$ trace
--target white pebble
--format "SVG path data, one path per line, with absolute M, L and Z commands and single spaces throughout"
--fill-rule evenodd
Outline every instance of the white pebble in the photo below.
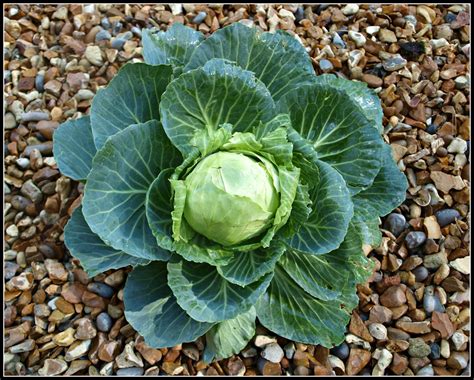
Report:
M 449 358 L 450 354 L 450 350 L 449 343 L 447 340 L 443 339 L 442 341 L 441 339 L 440 349 L 440 353 L 443 358 Z
M 183 10 L 182 4 L 170 4 L 170 7 L 173 15 L 178 15 L 182 14 Z
M 438 39 L 432 39 L 430 42 L 431 45 L 433 49 L 436 49 L 441 48 L 449 44 L 447 40 L 445 38 L 442 38 Z
M 463 333 L 459 331 L 457 331 L 452 335 L 451 339 L 457 351 L 460 351 L 462 346 L 469 340 L 467 336 Z
M 366 33 L 372 35 L 373 35 L 379 32 L 380 28 L 380 26 L 370 26 L 366 28 Z
M 255 339 L 254 343 L 256 347 L 263 347 L 271 343 L 275 343 L 277 342 L 276 338 L 270 337 L 263 335 L 257 335 L 255 338 Z
M 261 354 L 262 357 L 267 360 L 274 363 L 278 363 L 282 360 L 284 356 L 284 352 L 282 348 L 276 343 L 271 343 L 267 345 L 266 345 L 264 349 Z
M 450 262 L 449 265 L 456 270 L 462 273 L 462 274 L 469 275 L 470 273 L 470 256 L 464 256 L 466 257 L 456 259 L 456 260 Z
M 348 33 L 350 38 L 355 42 L 357 47 L 361 47 L 362 46 L 366 43 L 366 39 L 361 33 L 353 31 L 349 31 Z
M 18 237 L 19 235 L 19 231 L 17 226 L 13 224 L 6 229 L 6 233 L 11 237 Z
M 355 14 L 359 11 L 359 6 L 356 4 L 348 4 L 342 9 L 342 13 L 347 16 L 349 16 Z
M 383 324 L 379 323 L 373 323 L 368 326 L 368 327 L 370 334 L 375 338 L 379 340 L 385 340 L 387 337 L 387 329 Z
M 453 153 L 462 153 L 466 152 L 467 148 L 467 142 L 464 140 L 460 138 L 457 137 L 453 139 L 447 148 L 448 152 Z

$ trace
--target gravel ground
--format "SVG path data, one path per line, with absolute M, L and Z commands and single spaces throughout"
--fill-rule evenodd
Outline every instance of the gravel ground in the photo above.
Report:
M 5 307 L 4 372 L 10 375 L 82 375 L 231 374 L 258 374 L 469 375 L 469 353 L 470 321 L 469 296 L 469 213 L 470 9 L 465 5 L 414 6 L 402 5 L 211 5 L 74 5 L 65 6 L 51 5 L 6 5 L 5 10 L 4 86 L 6 107 L 4 152 L 5 168 L 5 228 L 4 239 Z M 311 55 L 317 73 L 330 72 L 367 82 L 379 95 L 383 103 L 386 142 L 390 143 L 399 166 L 406 174 L 410 185 L 405 203 L 383 220 L 383 243 L 368 254 L 377 264 L 373 277 L 358 288 L 360 303 L 352 317 L 345 343 L 332 350 L 285 340 L 258 326 L 257 335 L 240 355 L 207 366 L 200 359 L 204 341 L 159 350 L 148 347 L 123 317 L 122 289 L 129 269 L 123 269 L 88 278 L 78 261 L 71 257 L 63 245 L 63 228 L 81 199 L 83 185 L 60 175 L 52 154 L 52 136 L 59 123 L 87 112 L 94 94 L 111 79 L 123 63 L 141 60 L 140 29 L 157 26 L 164 30 L 173 22 L 182 22 L 207 34 L 236 21 L 266 30 L 285 29 L 298 36 Z

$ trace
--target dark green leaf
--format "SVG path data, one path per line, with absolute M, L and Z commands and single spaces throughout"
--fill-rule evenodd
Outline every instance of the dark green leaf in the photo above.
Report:
M 211 328 L 212 324 L 195 321 L 178 305 L 172 292 L 167 283 L 167 276 L 166 263 L 156 261 L 144 266 L 136 267 L 128 276 L 124 291 L 125 318 L 139 334 L 143 336 L 147 345 L 157 348 L 171 347 L 184 342 L 193 342 Z
M 206 129 L 211 137 L 221 124 L 228 123 L 234 125 L 234 130 L 244 132 L 249 130 L 261 120 L 270 119 L 274 114 L 274 104 L 270 94 L 264 85 L 256 79 L 253 73 L 242 69 L 223 60 L 216 59 L 209 62 L 202 68 L 190 71 L 171 82 L 163 96 L 160 106 L 161 119 L 168 136 L 174 144 L 183 154 L 188 155 L 193 149 L 192 140 L 196 132 Z
M 80 260 L 82 266 L 90 278 L 95 276 L 110 269 L 117 269 L 131 265 L 133 266 L 146 264 L 148 261 L 129 255 L 125 252 L 116 250 L 106 244 L 95 234 L 91 230 L 84 218 L 81 205 L 74 211 L 64 230 L 64 240 L 68 249 L 74 257 Z
M 294 163 L 302 169 L 301 179 L 309 185 L 309 198 L 312 202 L 311 211 L 308 218 L 295 234 L 287 240 L 289 246 L 296 250 L 310 254 L 323 254 L 338 248 L 347 232 L 348 226 L 353 214 L 353 206 L 349 192 L 341 175 L 329 165 L 324 162 L 316 160 L 314 162 L 310 162 L 300 156 L 299 160 Z
M 373 183 L 370 187 L 364 190 L 353 197 L 354 208 L 363 208 L 375 218 L 379 216 L 384 216 L 392 211 L 397 207 L 405 200 L 408 183 L 406 177 L 398 168 L 392 156 L 392 150 L 388 144 L 383 144 L 382 166 Z
M 252 251 L 236 252 L 232 260 L 227 265 L 221 266 L 217 266 L 217 271 L 228 281 L 241 286 L 246 286 L 254 282 L 267 273 L 272 271 L 276 263 L 285 250 L 281 245 L 275 248 L 259 249 Z
M 56 162 L 61 173 L 75 180 L 85 180 L 90 172 L 93 158 L 96 153 L 96 148 L 93 139 L 89 116 L 85 116 L 79 119 L 72 120 L 62 123 L 54 133 L 53 138 L 53 151 Z
M 238 353 L 245 348 L 248 343 L 253 337 L 255 333 L 255 326 L 256 312 L 253 306 L 247 312 L 243 313 L 232 319 L 221 322 L 213 326 L 206 334 L 206 346 L 203 355 L 203 359 L 207 364 L 215 360 L 220 360 L 231 356 Z
M 87 181 L 83 203 L 83 209 L 84 215 L 93 232 L 97 233 L 104 242 L 118 250 L 122 250 L 134 256 L 146 259 L 159 260 L 165 260 L 169 257 L 169 253 L 158 247 L 150 229 L 145 214 L 145 202 L 148 189 L 163 168 L 176 165 L 180 162 L 179 154 L 170 143 L 158 121 L 153 120 L 143 124 L 133 125 L 109 138 L 103 148 L 99 150 L 93 161 L 92 169 Z
M 350 318 L 349 311 L 334 300 L 328 301 L 319 300 L 300 288 L 278 263 L 275 268 L 274 276 L 267 291 L 256 303 L 257 316 L 262 325 L 277 334 L 288 339 L 303 343 L 315 345 L 319 344 L 325 347 L 332 347 L 341 343 L 345 337 L 346 326 Z
M 161 96 L 172 77 L 172 70 L 170 65 L 151 66 L 143 63 L 125 64 L 106 87 L 100 90 L 94 98 L 91 107 L 91 122 L 95 145 L 99 149 L 104 145 L 107 138 L 125 129 L 130 125 L 144 123 L 153 119 L 159 120 L 159 105 Z
M 328 163 L 342 175 L 353 195 L 371 185 L 381 166 L 382 140 L 378 132 L 357 105 L 351 101 L 350 96 L 340 90 L 318 84 L 313 84 L 304 86 L 288 93 L 279 101 L 279 112 L 286 112 L 290 114 L 292 126 L 302 139 L 311 145 L 317 154 L 317 158 Z M 295 138 L 289 138 L 293 142 Z
M 328 86 L 342 90 L 349 95 L 352 101 L 357 104 L 368 120 L 372 121 L 375 128 L 381 133 L 383 129 L 382 121 L 383 113 L 380 99 L 376 93 L 372 89 L 368 88 L 367 84 L 363 82 L 343 79 L 331 74 L 322 74 L 324 75 L 315 76 L 314 81 L 324 86 Z
M 214 58 L 223 58 L 235 62 L 244 69 L 254 72 L 258 79 L 262 81 L 270 91 L 274 99 L 277 99 L 290 90 L 314 78 L 314 71 L 310 57 L 300 42 L 286 32 L 280 31 L 273 33 L 262 33 L 256 28 L 249 28 L 239 23 L 234 23 L 229 26 L 218 30 L 200 44 L 190 57 L 190 61 L 185 68 L 186 71 L 203 66 L 210 60 Z
M 204 36 L 199 32 L 187 27 L 180 23 L 175 23 L 165 32 L 156 31 L 156 29 L 142 30 L 143 54 L 145 62 L 152 65 L 163 64 L 170 64 L 174 66 L 180 66 L 184 65 L 189 61 L 189 57 L 200 42 L 204 40 Z
M 265 292 L 272 277 L 272 273 L 269 273 L 257 281 L 245 287 L 233 284 L 224 279 L 217 271 L 215 267 L 205 264 L 194 263 L 183 260 L 173 260 L 168 262 L 168 283 L 174 294 L 177 299 L 178 304 L 194 319 L 205 322 L 217 322 L 233 318 L 240 314 L 249 310 L 251 306 L 255 304 L 256 300 Z

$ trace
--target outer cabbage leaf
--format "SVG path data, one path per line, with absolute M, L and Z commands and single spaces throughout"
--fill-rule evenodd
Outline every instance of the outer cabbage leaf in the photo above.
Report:
M 251 307 L 247 312 L 243 313 L 232 319 L 224 321 L 213 326 L 206 334 L 206 346 L 203 355 L 203 360 L 208 363 L 212 362 L 214 360 L 220 360 L 232 356 L 233 354 L 237 354 L 246 347 L 247 343 L 251 340 L 255 333 L 255 326 L 256 312 L 254 307 Z
M 296 283 L 278 263 L 274 272 L 274 276 L 267 291 L 256 303 L 257 316 L 262 325 L 281 336 L 295 341 L 310 344 L 320 344 L 326 347 L 332 347 L 341 343 L 344 339 L 345 328 L 350 318 L 349 310 L 341 306 L 336 300 L 326 301 L 320 300 L 312 296 L 301 288 Z
M 143 336 L 147 345 L 156 348 L 171 347 L 184 342 L 192 342 L 204 334 L 211 328 L 212 324 L 193 320 L 177 303 L 175 298 L 167 283 L 167 274 L 166 263 L 154 261 L 148 265 L 136 267 L 128 276 L 124 290 L 125 317 L 135 330 Z
M 347 232 L 348 226 L 353 214 L 353 206 L 349 192 L 341 175 L 329 165 L 322 161 L 310 162 L 298 154 L 295 158 L 295 164 L 301 168 L 302 173 L 301 178 L 309 187 L 309 198 L 312 203 L 311 210 L 308 217 L 295 234 L 287 239 L 287 244 L 295 250 L 315 255 L 323 254 L 338 248 Z
M 171 82 L 163 96 L 160 106 L 161 119 L 167 135 L 176 147 L 185 155 L 189 155 L 194 148 L 192 144 L 193 137 L 202 130 L 207 130 L 210 139 L 222 123 L 228 123 L 233 125 L 235 131 L 245 132 L 249 130 L 260 122 L 274 117 L 274 102 L 265 86 L 251 72 L 243 70 L 237 66 L 229 64 L 224 60 L 216 59 L 209 62 L 203 67 L 183 74 Z
M 94 142 L 98 150 L 104 145 L 107 138 L 125 129 L 130 125 L 144 123 L 153 119 L 159 120 L 159 105 L 161 97 L 172 77 L 172 66 L 166 65 L 153 66 L 142 63 L 125 64 L 105 89 L 99 90 L 93 100 L 91 108 L 91 122 Z
M 99 150 L 93 161 L 92 169 L 85 187 L 85 194 L 83 202 L 83 210 L 84 216 L 92 231 L 97 234 L 107 244 L 118 250 L 122 250 L 136 257 L 153 260 L 165 260 L 169 257 L 169 253 L 158 247 L 148 224 L 145 213 L 145 202 L 148 189 L 163 168 L 180 163 L 179 152 L 171 145 L 158 121 L 153 120 L 143 124 L 133 125 L 109 138 L 103 148 Z
M 265 249 L 258 249 L 253 251 L 239 252 L 236 253 L 233 258 L 227 265 L 217 266 L 217 271 L 227 280 L 232 283 L 242 286 L 246 286 L 256 281 L 264 275 L 272 271 L 276 263 L 283 253 L 285 249 L 281 244 L 276 246 Z
M 373 217 L 384 216 L 389 213 L 401 204 L 405 200 L 408 183 L 405 175 L 399 169 L 393 159 L 391 149 L 388 144 L 383 144 L 382 166 L 373 183 L 369 188 L 364 190 L 353 197 L 354 205 L 355 208 L 362 208 Z
M 382 234 L 379 228 L 380 222 L 380 217 L 374 217 L 370 212 L 370 210 L 358 206 L 354 208 L 354 216 L 352 221 L 358 230 L 362 238 L 363 244 L 377 246 L 381 243 L 382 239 Z
M 58 129 L 54 132 L 53 139 L 53 148 L 54 156 L 61 173 L 75 180 L 85 180 L 90 172 L 93 158 L 96 153 L 96 148 L 93 139 L 89 116 L 85 116 L 75 120 L 70 120 L 60 125 Z
M 279 100 L 278 104 L 279 112 L 290 113 L 292 127 L 308 145 L 310 144 L 316 153 L 317 158 L 329 164 L 341 174 L 346 182 L 352 194 L 359 192 L 371 185 L 381 166 L 382 142 L 380 135 L 357 105 L 351 100 L 350 96 L 340 90 L 318 84 L 303 86 L 288 93 Z M 309 155 L 296 144 L 295 144 L 295 150 Z M 297 139 L 289 138 L 292 142 Z
M 349 95 L 352 101 L 356 103 L 367 118 L 368 119 L 373 122 L 374 127 L 382 134 L 383 128 L 382 122 L 383 114 L 380 98 L 372 89 L 368 88 L 367 84 L 364 82 L 348 80 L 343 78 L 338 77 L 332 74 L 322 74 L 324 75 L 315 76 L 314 81 L 324 86 L 328 86 L 342 90 Z
M 172 258 L 168 263 L 168 284 L 172 290 L 177 300 L 178 304 L 195 320 L 205 322 L 217 322 L 233 318 L 240 314 L 249 310 L 250 308 L 265 291 L 269 284 L 273 275 L 271 272 L 267 274 L 257 281 L 245 287 L 230 283 L 226 280 L 217 272 L 216 268 L 207 264 L 200 264 Z
M 198 46 L 191 56 L 189 61 L 184 70 L 188 71 L 203 66 L 213 58 L 223 58 L 235 62 L 244 69 L 254 72 L 258 79 L 262 81 L 270 91 L 274 99 L 278 99 L 288 91 L 312 79 L 315 75 L 310 57 L 300 42 L 286 32 L 280 31 L 273 33 L 261 33 L 257 28 L 249 28 L 239 23 L 234 23 L 215 32 Z
M 132 256 L 122 251 L 118 251 L 107 245 L 95 234 L 92 231 L 85 220 L 82 211 L 82 206 L 78 206 L 74 211 L 64 230 L 64 239 L 67 247 L 72 255 L 76 258 L 80 260 L 82 266 L 90 278 L 95 276 L 110 269 L 117 269 L 131 265 L 134 266 L 147 264 L 149 261 Z
M 189 61 L 189 57 L 199 44 L 204 40 L 204 36 L 199 32 L 187 27 L 180 23 L 175 23 L 165 32 L 161 32 L 154 29 L 143 30 L 142 42 L 143 46 L 143 54 L 145 62 L 152 65 L 163 64 L 170 64 L 175 67 L 179 67 L 185 65 Z

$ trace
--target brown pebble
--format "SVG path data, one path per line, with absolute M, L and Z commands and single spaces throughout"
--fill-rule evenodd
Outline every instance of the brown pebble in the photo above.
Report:
M 347 375 L 355 375 L 359 373 L 370 361 L 371 357 L 371 352 L 366 350 L 356 348 L 352 348 L 349 355 L 346 366 L 346 371 Z
M 449 339 L 452 335 L 454 333 L 455 329 L 449 317 L 446 313 L 441 313 L 433 310 L 431 321 L 432 320 L 431 324 L 434 329 L 440 332 L 442 338 Z
M 376 75 L 368 74 L 363 74 L 361 78 L 362 80 L 363 81 L 367 83 L 369 87 L 375 88 L 380 87 L 383 85 L 383 80 L 377 76 Z
M 380 302 L 382 305 L 390 308 L 399 306 L 403 305 L 406 301 L 406 298 L 404 290 L 399 286 L 392 286 L 385 290 L 384 292 L 381 296 L 380 298 Z

